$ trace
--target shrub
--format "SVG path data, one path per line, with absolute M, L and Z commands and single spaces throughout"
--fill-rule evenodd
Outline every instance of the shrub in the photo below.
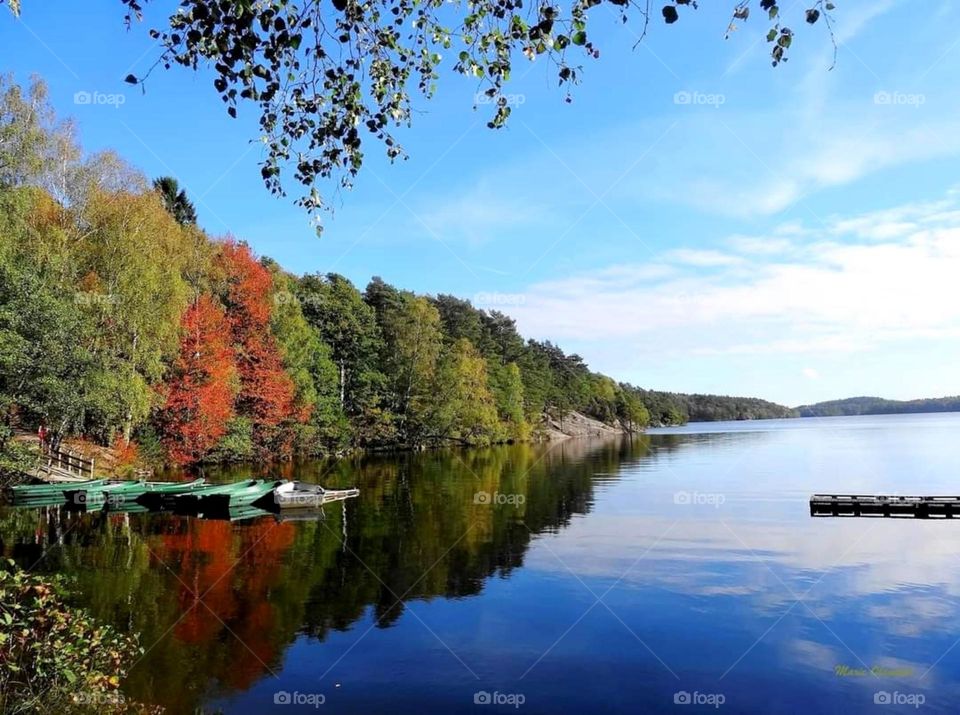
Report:
M 142 651 L 135 638 L 119 634 L 110 626 L 97 623 L 84 611 L 67 604 L 63 578 L 58 577 L 50 579 L 25 572 L 9 561 L 0 570 L 0 711 L 7 713 L 75 712 L 82 709 L 104 713 L 130 711 L 135 705 L 125 701 L 119 690 L 120 681 Z

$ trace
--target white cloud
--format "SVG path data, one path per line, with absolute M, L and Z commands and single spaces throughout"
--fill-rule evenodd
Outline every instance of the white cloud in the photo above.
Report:
M 693 249 L 677 249 L 666 254 L 666 260 L 687 265 L 701 267 L 711 267 L 735 265 L 744 261 L 741 257 L 715 250 Z
M 960 218 L 942 202 L 928 203 L 926 216 L 918 206 L 904 206 L 886 213 L 835 219 L 823 230 L 807 229 L 813 239 L 801 246 L 773 239 L 757 251 L 763 237 L 730 240 L 728 250 L 676 249 L 655 258 L 648 271 L 641 266 L 622 266 L 534 284 L 525 291 L 526 302 L 512 311 L 523 332 L 564 341 L 621 341 L 621 349 L 635 355 L 661 355 L 666 351 L 682 355 L 842 353 L 868 349 L 892 341 L 951 339 L 960 336 L 960 309 L 956 276 L 960 275 Z M 902 232 L 876 230 L 877 225 L 891 226 L 888 216 L 910 216 Z M 803 374 L 811 379 L 816 372 L 807 367 Z M 672 260 L 672 271 L 663 267 Z
M 814 368 L 810 367 L 806 367 L 801 370 L 801 374 L 808 379 L 813 380 L 819 379 L 820 375 L 818 371 Z

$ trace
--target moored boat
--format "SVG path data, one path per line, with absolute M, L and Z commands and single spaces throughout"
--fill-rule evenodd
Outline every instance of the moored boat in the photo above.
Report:
M 227 495 L 235 491 L 240 491 L 262 483 L 262 480 L 243 480 L 245 481 L 222 484 L 215 484 L 205 485 L 184 493 L 160 494 L 161 501 L 163 508 L 173 508 L 177 513 L 186 514 L 195 514 L 199 511 L 201 500 L 218 495 Z M 145 498 L 151 496 L 146 494 Z
M 355 488 L 334 490 L 325 488 L 319 485 L 306 483 L 298 481 L 288 481 L 283 483 L 274 490 L 274 503 L 279 509 L 317 508 L 328 502 L 337 501 L 358 496 L 360 491 Z
M 199 498 L 198 510 L 205 513 L 210 512 L 222 512 L 228 509 L 257 505 L 261 502 L 265 504 L 269 504 L 269 498 L 273 490 L 284 483 L 279 480 L 253 480 L 255 482 L 241 488 L 222 492 L 202 494 Z
M 17 485 L 10 489 L 15 504 L 24 503 L 28 501 L 54 499 L 63 502 L 65 492 L 73 489 L 94 487 L 106 483 L 106 479 L 99 479 L 82 482 L 47 483 Z
M 138 503 L 146 494 L 178 494 L 202 487 L 205 483 L 205 479 L 198 479 L 187 483 L 175 482 L 116 481 L 87 487 L 83 489 L 69 489 L 65 491 L 66 503 L 71 506 L 80 506 L 97 507 L 101 506 L 118 507 L 125 504 Z

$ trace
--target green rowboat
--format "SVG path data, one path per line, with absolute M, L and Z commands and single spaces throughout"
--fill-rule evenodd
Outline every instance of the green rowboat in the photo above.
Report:
M 174 482 L 117 481 L 92 486 L 82 489 L 66 490 L 65 495 L 67 504 L 71 506 L 78 506 L 99 507 L 104 505 L 114 508 L 127 504 L 137 503 L 141 498 L 148 494 L 177 494 L 200 488 L 205 485 L 205 479 L 198 479 L 188 483 Z
M 199 510 L 201 501 L 214 496 L 228 495 L 236 491 L 240 491 L 261 484 L 263 480 L 247 480 L 239 482 L 213 485 L 206 485 L 192 490 L 188 493 L 172 494 L 161 494 L 164 508 L 172 508 L 179 514 L 196 514 Z
M 107 483 L 105 479 L 98 479 L 78 482 L 48 483 L 12 486 L 11 492 L 15 503 L 23 503 L 30 500 L 36 500 L 59 499 L 60 503 L 64 501 L 64 493 L 69 490 L 93 487 Z
M 283 483 L 282 481 L 270 481 L 256 480 L 256 482 L 243 488 L 225 492 L 201 495 L 199 499 L 199 511 L 204 513 L 213 512 L 220 512 L 241 507 L 253 506 L 262 501 L 266 502 L 275 489 Z

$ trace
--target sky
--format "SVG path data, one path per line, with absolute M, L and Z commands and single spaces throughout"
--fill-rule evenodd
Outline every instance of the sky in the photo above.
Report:
M 145 20 L 127 32 L 120 1 L 24 0 L 21 20 L 0 8 L 1 69 L 25 83 L 34 72 L 47 80 L 57 112 L 75 119 L 86 151 L 113 149 L 149 176 L 174 175 L 196 202 L 200 224 L 214 235 L 234 235 L 295 273 L 341 272 L 362 288 L 374 276 L 424 294 L 450 293 L 512 315 L 526 338 L 549 339 L 583 356 L 593 369 L 647 388 L 758 396 L 792 406 L 860 394 L 902 399 L 960 394 L 960 173 L 960 96 L 955 89 L 960 63 L 960 3 L 883 0 L 835 3 L 836 64 L 826 27 L 803 25 L 803 4 L 783 3 L 782 14 L 797 32 L 787 63 L 771 68 L 765 22 L 755 15 L 725 40 L 731 2 L 681 9 L 681 21 L 668 27 L 656 18 L 638 45 L 639 22 L 621 23 L 604 4 L 592 10 L 590 35 L 602 56 L 582 61 L 583 80 L 569 105 L 546 62 L 519 60 L 510 84 L 513 114 L 506 130 L 488 130 L 489 107 L 474 107 L 475 84 L 453 74 L 454 53 L 444 59 L 436 98 L 416 101 L 414 126 L 398 133 L 410 159 L 391 164 L 371 139 L 354 190 L 337 193 L 319 239 L 302 209 L 262 188 L 256 115 L 244 106 L 237 120 L 227 117 L 208 70 L 156 70 L 144 91 L 123 83 L 126 74 L 143 74 L 160 54 L 146 31 L 162 24 L 172 2 L 148 2 Z

